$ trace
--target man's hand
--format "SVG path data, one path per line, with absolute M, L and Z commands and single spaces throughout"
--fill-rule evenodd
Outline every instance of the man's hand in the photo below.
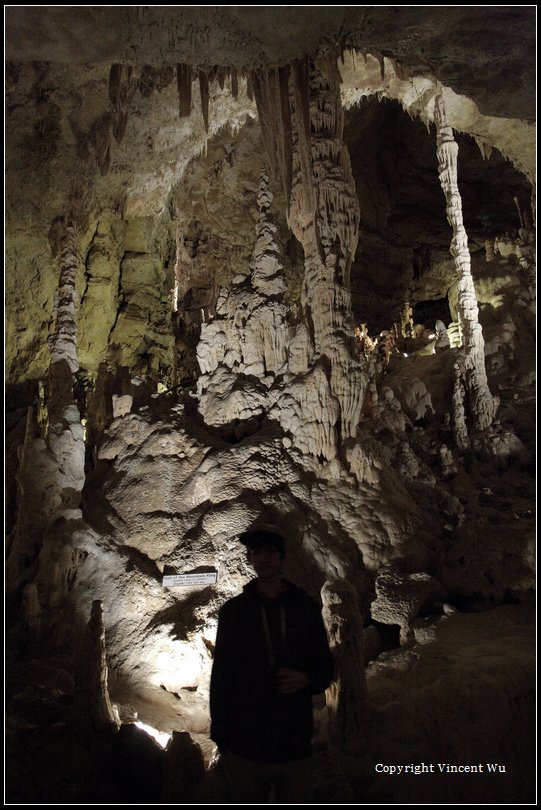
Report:
M 285 695 L 294 693 L 308 686 L 309 682 L 307 674 L 303 672 L 286 668 L 280 668 L 277 673 L 278 692 Z

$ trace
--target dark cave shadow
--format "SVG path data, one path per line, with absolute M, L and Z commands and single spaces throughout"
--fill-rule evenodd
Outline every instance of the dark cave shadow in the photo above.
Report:
M 187 595 L 185 599 L 174 604 L 157 613 L 147 625 L 146 629 L 150 630 L 165 624 L 172 625 L 171 638 L 180 641 L 185 641 L 190 633 L 196 631 L 202 621 L 196 611 L 207 605 L 212 601 L 214 593 L 214 586 L 209 586 Z

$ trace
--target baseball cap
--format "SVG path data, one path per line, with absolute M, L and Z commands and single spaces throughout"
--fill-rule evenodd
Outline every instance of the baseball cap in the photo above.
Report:
M 257 550 L 263 547 L 273 548 L 279 551 L 281 558 L 285 557 L 285 541 L 283 537 L 276 532 L 265 528 L 254 528 L 241 533 L 237 539 L 249 550 Z

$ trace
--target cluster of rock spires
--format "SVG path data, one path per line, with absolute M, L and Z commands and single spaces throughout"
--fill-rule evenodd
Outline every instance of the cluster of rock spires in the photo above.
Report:
M 22 600 L 22 627 L 30 640 L 87 655 L 73 692 L 86 720 L 114 734 L 118 725 L 138 715 L 168 731 L 180 727 L 200 736 L 208 758 L 206 692 L 217 608 L 249 573 L 234 538 L 262 518 L 289 535 L 292 573 L 313 592 L 321 591 L 327 628 L 337 658 L 338 678 L 328 692 L 328 733 L 342 795 L 368 777 L 366 740 L 382 752 L 394 722 L 401 732 L 397 750 L 406 752 L 411 741 L 422 757 L 428 752 L 411 728 L 413 714 L 394 712 L 397 694 L 384 678 L 369 691 L 387 657 L 390 673 L 404 672 L 407 688 L 414 693 L 415 655 L 431 661 L 420 690 L 429 689 L 432 660 L 423 648 L 447 635 L 471 640 L 461 661 L 473 670 L 483 628 L 471 628 L 451 603 L 521 601 L 534 584 L 530 545 L 520 535 L 528 520 L 521 515 L 499 527 L 517 542 L 485 537 L 495 516 L 488 503 L 477 503 L 480 482 L 487 473 L 486 500 L 493 496 L 494 468 L 523 470 L 531 461 L 521 440 L 495 423 L 497 401 L 489 390 L 485 361 L 493 346 L 483 338 L 457 181 L 457 148 L 441 102 L 435 110 L 439 172 L 453 234 L 451 248 L 457 275 L 457 319 L 462 344 L 452 346 L 444 325 L 433 353 L 416 357 L 413 371 L 395 362 L 415 331 L 410 314 L 395 338 L 356 345 L 349 286 L 361 215 L 346 144 L 340 76 L 335 54 L 244 74 L 233 68 L 197 72 L 205 130 L 209 130 L 209 83 L 230 81 L 236 99 L 240 75 L 256 101 L 266 156 L 257 191 L 258 222 L 251 264 L 218 291 L 212 315 L 203 321 L 195 348 L 200 371 L 195 388 L 178 402 L 178 392 L 159 395 L 152 379 L 146 387 L 128 367 L 123 375 L 110 358 L 86 404 L 87 455 L 78 393 L 80 365 L 77 344 L 77 278 L 84 264 L 85 224 L 68 217 L 59 224 L 59 285 L 48 385 L 46 436 L 40 435 L 37 409 L 28 409 L 19 457 L 17 514 L 8 549 L 8 593 Z M 131 100 L 145 73 L 135 82 L 131 68 L 114 64 L 109 75 L 110 119 L 96 141 L 100 171 L 106 176 L 111 164 L 111 134 L 119 144 L 125 135 Z M 288 226 L 304 249 L 304 272 L 297 312 L 288 305 L 286 263 L 273 208 L 273 191 L 284 198 Z M 523 224 L 520 238 L 490 245 L 491 259 L 516 257 L 526 278 L 519 283 L 525 309 L 532 310 L 532 229 Z M 186 595 L 160 587 L 163 573 L 216 565 L 220 573 L 219 588 Z M 527 707 L 529 661 L 521 680 L 501 661 L 498 670 L 509 702 Z M 176 64 L 180 117 L 191 114 L 194 71 L 189 64 Z M 175 759 L 170 752 L 165 796 L 173 800 L 189 795 L 189 777 L 172 787 Z M 503 605 L 499 617 L 505 638 L 521 623 L 521 606 Z M 192 760 L 203 779 L 203 757 L 177 735 L 173 747 Z M 502 746 L 513 725 L 507 718 L 496 735 Z M 444 396 L 430 376 L 442 367 Z M 384 656 L 386 628 L 397 633 Z M 162 69 L 163 84 L 173 79 L 172 69 Z M 522 635 L 512 648 L 523 655 Z

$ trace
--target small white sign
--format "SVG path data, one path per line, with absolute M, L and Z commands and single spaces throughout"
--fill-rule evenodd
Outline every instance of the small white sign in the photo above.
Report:
M 182 574 L 172 575 L 166 575 L 163 577 L 162 584 L 165 587 L 192 586 L 209 585 L 216 584 L 217 580 L 217 571 L 205 572 Z

